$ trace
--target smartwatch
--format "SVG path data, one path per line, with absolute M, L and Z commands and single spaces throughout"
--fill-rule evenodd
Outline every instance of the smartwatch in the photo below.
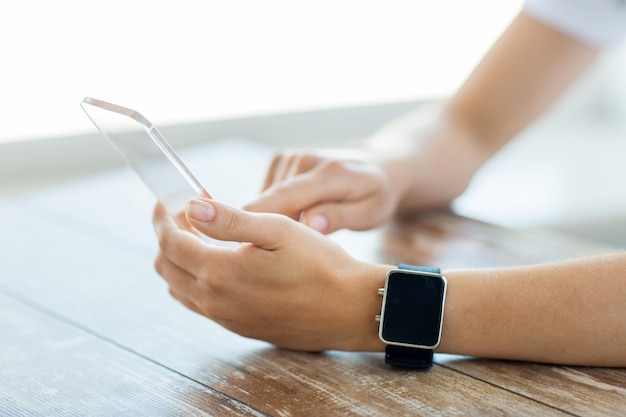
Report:
M 388 272 L 384 288 L 380 288 L 378 292 L 383 297 L 382 308 L 380 316 L 376 316 L 376 320 L 380 322 L 379 331 L 379 337 L 386 345 L 385 362 L 394 366 L 414 368 L 428 368 L 432 365 L 433 351 L 440 343 L 447 283 L 445 278 L 441 274 L 439 269 L 400 264 L 398 268 Z

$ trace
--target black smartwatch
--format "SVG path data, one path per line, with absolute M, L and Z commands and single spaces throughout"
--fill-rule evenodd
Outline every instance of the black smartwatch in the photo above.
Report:
M 380 321 L 379 336 L 382 341 L 387 344 L 385 362 L 394 366 L 414 368 L 427 368 L 432 366 L 433 350 L 439 345 L 443 320 L 445 299 L 447 282 L 438 268 L 429 268 L 400 264 L 398 268 L 388 272 L 384 288 L 379 289 L 379 293 L 383 298 L 381 315 L 375 318 Z

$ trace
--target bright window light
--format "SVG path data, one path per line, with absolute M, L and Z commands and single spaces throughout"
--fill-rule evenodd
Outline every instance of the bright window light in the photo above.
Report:
M 0 29 L 2 64 L 0 83 L 0 142 L 49 137 L 92 131 L 93 127 L 80 111 L 79 102 L 87 95 L 141 110 L 158 125 L 192 121 L 424 98 L 449 94 L 457 88 L 480 58 L 519 10 L 521 0 L 444 0 L 435 2 L 405 1 L 324 0 L 308 1 L 266 0 L 217 0 L 168 2 L 113 0 L 104 2 L 23 0 L 4 3 L 0 8 Z

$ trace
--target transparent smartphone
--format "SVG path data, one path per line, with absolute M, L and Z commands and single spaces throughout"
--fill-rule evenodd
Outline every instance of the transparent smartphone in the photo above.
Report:
M 199 196 L 211 197 L 191 172 L 185 165 L 165 139 L 149 120 L 136 111 L 97 99 L 86 97 L 81 103 L 81 107 L 96 126 L 154 194 L 167 208 L 170 212 L 175 213 L 183 210 L 188 199 Z

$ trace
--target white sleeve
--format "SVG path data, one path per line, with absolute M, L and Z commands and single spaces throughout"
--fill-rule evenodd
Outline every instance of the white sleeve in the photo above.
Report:
M 596 46 L 606 46 L 618 43 L 626 34 L 626 0 L 525 0 L 524 12 L 568 35 L 583 42 Z

